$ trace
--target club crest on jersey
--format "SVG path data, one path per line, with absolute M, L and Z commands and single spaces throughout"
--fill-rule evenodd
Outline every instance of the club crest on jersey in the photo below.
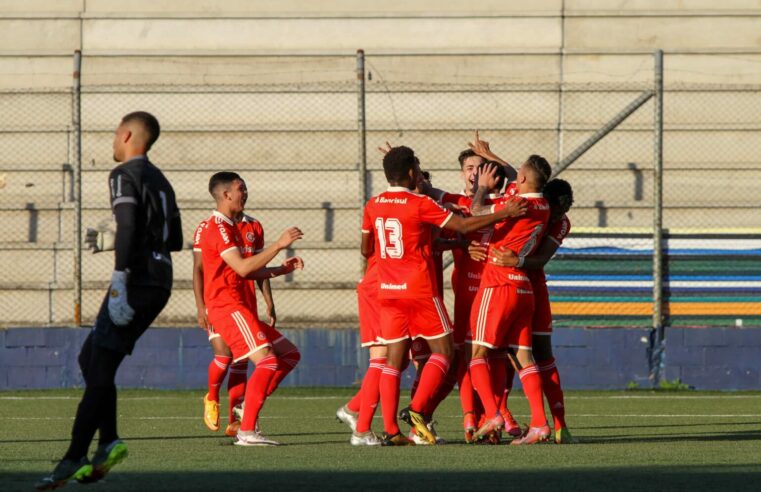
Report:
M 257 334 L 257 338 L 262 341 L 266 340 L 266 335 L 262 332 L 258 332 Z
M 246 239 L 250 242 L 254 242 L 255 238 L 255 235 L 252 233 L 254 232 L 247 232 L 246 235 Z

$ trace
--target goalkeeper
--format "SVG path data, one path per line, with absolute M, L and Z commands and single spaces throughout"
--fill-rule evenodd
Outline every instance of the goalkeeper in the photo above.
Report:
M 173 189 L 161 171 L 149 161 L 146 154 L 159 136 L 159 124 L 155 117 L 146 112 L 135 112 L 124 116 L 116 131 L 113 145 L 114 160 L 121 163 L 112 170 L 109 177 L 111 206 L 116 226 L 114 231 L 88 231 L 86 243 L 96 251 L 114 248 L 115 264 L 110 286 L 98 313 L 93 329 L 84 342 L 78 359 L 85 383 L 85 389 L 75 417 L 69 449 L 51 474 L 36 484 L 37 490 L 52 490 L 72 479 L 87 483 L 99 480 L 115 465 L 127 456 L 126 444 L 118 438 L 115 375 L 125 356 L 131 354 L 138 339 L 156 318 L 169 300 L 173 274 L 171 252 L 182 248 L 181 223 Z M 97 429 L 99 439 L 98 446 L 90 461 L 86 454 Z

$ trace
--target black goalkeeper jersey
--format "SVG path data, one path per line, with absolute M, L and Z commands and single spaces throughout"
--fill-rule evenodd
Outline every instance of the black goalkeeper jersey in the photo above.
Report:
M 161 287 L 170 290 L 172 285 L 173 273 L 170 251 L 179 251 L 182 247 L 181 219 L 173 188 L 162 172 L 145 157 L 141 156 L 122 163 L 113 169 L 109 176 L 110 199 L 112 211 L 117 218 L 117 247 L 116 270 L 129 270 L 129 285 Z M 133 227 L 132 233 L 128 235 L 128 247 L 121 249 L 127 253 L 119 253 L 119 212 L 116 208 L 121 204 L 132 204 L 136 207 L 122 207 L 135 214 L 130 216 Z

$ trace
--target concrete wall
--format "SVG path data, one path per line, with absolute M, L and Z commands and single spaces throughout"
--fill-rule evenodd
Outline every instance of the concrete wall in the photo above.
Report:
M 761 330 L 744 329 L 669 329 L 667 336 L 666 365 L 665 377 L 670 380 L 677 379 L 698 389 L 734 390 L 743 389 L 758 389 L 761 384 L 761 361 L 757 356 L 761 343 Z M 646 352 L 648 331 L 632 329 L 560 329 L 553 334 L 554 350 L 564 387 L 568 389 L 624 389 L 631 381 L 647 387 L 648 366 Z M 88 330 L 57 328 L 20 328 L 0 331 L 0 390 L 73 387 L 83 385 L 76 358 Z M 133 356 L 126 359 L 118 374 L 117 382 L 121 387 L 178 388 L 204 388 L 211 352 L 203 332 L 197 329 L 152 329 L 140 340 Z M 286 334 L 302 351 L 302 362 L 285 381 L 283 386 L 344 386 L 357 385 L 365 368 L 367 353 L 359 350 L 356 330 L 285 330 Z M 405 374 L 404 384 L 409 385 L 414 376 L 411 370 Z

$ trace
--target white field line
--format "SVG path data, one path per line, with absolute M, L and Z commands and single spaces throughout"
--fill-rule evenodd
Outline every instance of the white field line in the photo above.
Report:
M 691 400 L 714 399 L 761 399 L 761 394 L 747 395 L 716 394 L 716 395 L 598 395 L 591 395 L 587 396 L 583 395 L 571 395 L 565 396 L 565 400 Z M 0 401 L 6 400 L 11 401 L 60 400 L 80 400 L 82 396 L 0 396 Z M 277 400 L 291 400 L 304 401 L 313 400 L 317 401 L 324 400 L 350 400 L 350 395 L 338 396 L 334 395 L 318 396 L 280 396 L 274 395 L 268 399 Z M 173 399 L 184 400 L 194 397 L 188 396 L 156 396 L 154 397 L 119 397 L 119 401 L 165 400 Z
M 571 418 L 619 418 L 623 417 L 628 418 L 698 418 L 702 419 L 711 418 L 761 418 L 761 414 L 572 414 Z M 202 418 L 198 416 L 152 416 L 132 417 L 120 415 L 119 420 L 197 420 L 201 422 Z M 46 421 L 73 420 L 73 417 L 3 417 L 3 420 L 32 421 Z M 309 416 L 309 420 L 337 420 L 334 415 Z M 293 419 L 293 416 L 261 416 L 263 420 Z M 461 415 L 436 415 L 436 419 L 462 419 Z M 514 416 L 521 417 L 531 417 L 527 414 L 514 414 Z M 376 414 L 375 419 L 379 419 L 382 417 Z

